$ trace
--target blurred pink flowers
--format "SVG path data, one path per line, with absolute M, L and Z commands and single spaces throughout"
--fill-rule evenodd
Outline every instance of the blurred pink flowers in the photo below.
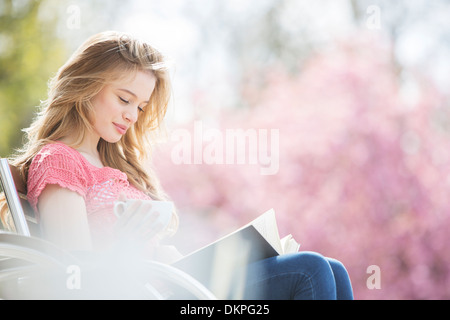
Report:
M 402 70 L 401 75 L 393 61 L 390 46 L 369 36 L 360 35 L 347 42 L 343 42 L 316 55 L 302 69 L 298 75 L 289 75 L 280 68 L 274 67 L 248 77 L 262 77 L 263 87 L 250 82 L 242 90 L 242 97 L 250 108 L 222 111 L 216 120 L 217 129 L 280 129 L 279 170 L 276 175 L 260 176 L 258 167 L 249 165 L 185 165 L 175 165 L 171 159 L 173 144 L 169 142 L 155 154 L 154 162 L 163 185 L 180 210 L 181 232 L 177 239 L 188 252 L 246 223 L 270 208 L 276 210 L 281 235 L 291 233 L 302 245 L 300 250 L 313 250 L 342 261 L 349 270 L 357 299 L 450 299 L 450 251 L 445 247 L 450 241 L 449 193 L 450 189 L 449 151 L 450 113 L 444 97 L 426 80 L 412 70 Z M 369 289 L 365 283 L 369 275 L 365 272 L 370 265 L 379 265 L 381 273 L 381 289 Z M 418 90 L 412 93 L 404 90 L 403 81 L 416 81 Z

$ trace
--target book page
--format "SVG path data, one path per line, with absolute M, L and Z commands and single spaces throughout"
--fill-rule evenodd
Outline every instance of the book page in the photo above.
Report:
M 239 233 L 250 226 L 252 226 L 270 245 L 278 254 L 282 254 L 283 252 L 282 246 L 280 240 L 274 211 L 275 210 L 271 209 L 261 215 L 249 223 L 231 233 L 228 234 L 190 253 L 179 259 L 182 260 L 187 257 L 194 255 L 206 249 L 211 246 L 213 246 Z
M 282 255 L 283 251 L 281 244 L 277 225 L 276 220 L 275 213 L 273 209 L 271 209 L 266 212 L 251 222 L 250 225 L 253 225 L 258 232 L 267 240 L 278 253 Z
M 211 290 L 216 296 L 227 297 L 231 296 L 237 298 L 241 298 L 243 287 L 235 283 L 230 287 L 228 285 L 231 280 L 230 275 L 234 275 L 233 279 L 245 279 L 246 274 L 240 274 L 239 272 L 246 269 L 241 267 L 249 263 L 283 254 L 283 251 L 279 236 L 274 210 L 271 209 L 236 231 L 232 232 L 209 244 L 187 255 L 172 263 L 174 267 L 179 268 L 192 276 Z
M 300 244 L 295 240 L 291 234 L 288 235 L 281 239 L 281 243 L 283 251 L 283 253 L 291 253 L 298 252 L 300 247 Z

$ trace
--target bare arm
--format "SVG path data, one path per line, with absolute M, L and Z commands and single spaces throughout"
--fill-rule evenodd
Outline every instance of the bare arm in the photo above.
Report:
M 64 249 L 72 251 L 88 251 L 92 250 L 92 246 L 87 217 L 86 206 L 83 197 L 77 193 L 61 187 L 57 185 L 47 185 L 39 197 L 38 202 L 38 209 L 40 213 L 40 223 L 43 237 L 47 240 L 52 242 Z
M 92 246 L 85 202 L 82 196 L 75 192 L 61 187 L 57 185 L 50 184 L 45 187 L 38 199 L 38 209 L 40 213 L 40 224 L 43 237 L 47 240 L 54 243 L 64 249 L 71 251 L 92 251 Z M 138 242 L 143 243 L 151 239 L 160 231 L 159 227 L 151 228 L 152 222 L 156 219 L 157 214 L 149 215 L 151 203 L 141 202 L 138 201 L 131 205 L 118 220 L 116 224 L 116 232 L 117 240 L 134 240 Z M 165 246 L 157 248 L 156 252 L 158 260 L 167 261 L 175 260 L 179 258 L 179 254 L 174 247 L 169 247 Z

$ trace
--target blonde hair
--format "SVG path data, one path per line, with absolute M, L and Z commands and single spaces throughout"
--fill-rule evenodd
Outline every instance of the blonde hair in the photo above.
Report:
M 151 140 L 152 134 L 159 128 L 166 113 L 171 94 L 171 88 L 167 64 L 159 51 L 147 44 L 122 33 L 107 31 L 93 36 L 80 46 L 49 82 L 48 100 L 41 102 L 41 109 L 31 126 L 24 130 L 28 141 L 11 162 L 20 170 L 22 178 L 26 184 L 31 161 L 44 145 L 54 142 L 70 135 L 77 134 L 76 141 L 71 147 L 78 148 L 93 123 L 93 107 L 90 101 L 100 92 L 105 85 L 113 81 L 134 75 L 139 71 L 152 73 L 156 79 L 155 87 L 148 104 L 139 116 L 137 121 L 117 143 L 109 143 L 101 138 L 97 147 L 103 164 L 120 170 L 126 174 L 130 183 L 156 200 L 168 199 L 151 169 L 142 167 L 143 160 L 148 156 L 152 146 Z M 178 218 L 174 223 L 178 224 Z

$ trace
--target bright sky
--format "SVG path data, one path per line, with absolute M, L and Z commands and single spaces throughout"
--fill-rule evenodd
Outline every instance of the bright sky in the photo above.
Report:
M 269 7 L 274 0 L 129 0 L 126 5 L 126 11 L 112 22 L 106 15 L 94 20 L 109 22 L 108 27 L 128 32 L 147 41 L 168 55 L 174 62 L 173 74 L 174 86 L 174 94 L 178 108 L 173 114 L 174 120 L 189 120 L 193 113 L 190 96 L 195 86 L 205 87 L 220 101 L 221 105 L 232 104 L 233 88 L 232 79 L 235 66 L 221 37 L 225 34 L 227 23 L 238 23 L 245 26 L 247 22 Z M 441 44 L 442 30 L 450 30 L 449 10 L 436 7 L 427 18 L 401 30 L 401 36 L 397 41 L 396 54 L 402 62 L 409 66 L 419 66 L 431 74 L 444 91 L 450 92 L 450 46 Z M 293 34 L 304 32 L 318 43 L 326 43 L 334 38 L 344 36 L 353 28 L 351 10 L 348 0 L 332 0 L 310 1 L 291 0 L 289 8 L 282 9 L 280 23 L 285 29 Z M 217 40 L 204 42 L 200 28 L 210 28 L 214 26 L 202 25 L 187 14 L 186 9 L 188 5 L 194 8 L 201 21 L 212 21 L 203 18 L 211 18 L 217 5 L 221 5 L 231 18 L 223 22 L 224 28 L 216 24 Z M 71 12 L 66 11 L 72 6 L 79 7 L 83 29 L 97 28 L 103 25 L 92 27 L 83 21 L 93 21 L 91 5 L 87 0 L 75 0 L 66 6 L 62 5 L 61 14 L 70 17 Z M 376 32 L 386 31 L 383 27 L 391 12 L 382 7 L 370 5 L 366 13 L 368 23 L 379 20 L 380 28 L 371 31 Z M 72 45 L 80 41 L 81 32 L 73 32 L 69 35 Z M 411 5 L 418 2 L 406 2 Z M 362 28 L 368 27 L 363 24 Z

